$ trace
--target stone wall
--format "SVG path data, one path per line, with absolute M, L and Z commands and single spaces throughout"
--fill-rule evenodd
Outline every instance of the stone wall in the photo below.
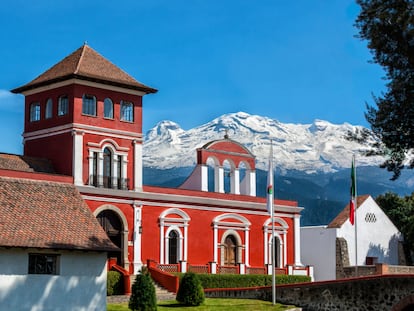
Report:
M 414 310 L 414 275 L 399 276 L 385 275 L 383 276 L 367 277 L 355 279 L 348 279 L 333 281 L 307 283 L 277 286 L 276 290 L 277 302 L 301 307 L 304 311 L 329 310 L 353 310 L 357 311 L 374 310 L 390 310 L 395 311 L 410 310 Z M 228 289 L 216 289 L 206 290 L 206 297 L 239 298 L 250 298 L 261 299 L 271 301 L 272 297 L 272 291 L 271 287 L 264 287 L 260 288 Z

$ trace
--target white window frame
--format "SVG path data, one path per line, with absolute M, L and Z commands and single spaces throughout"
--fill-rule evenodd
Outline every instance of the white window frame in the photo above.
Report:
M 48 100 L 47 98 L 45 109 L 45 119 L 49 119 L 53 117 L 53 101 L 50 97 Z
M 83 94 L 82 99 L 82 113 L 83 115 L 92 116 L 96 116 L 97 114 L 97 104 L 96 97 L 92 95 L 87 94 Z
M 123 121 L 130 122 L 134 122 L 134 104 L 131 102 L 122 100 L 121 102 L 120 109 L 120 120 Z
M 41 117 L 41 110 L 40 103 L 38 102 L 34 102 L 30 104 L 30 122 L 33 122 L 40 121 Z
M 67 95 L 63 95 L 59 97 L 58 106 L 58 116 L 63 116 L 68 114 L 69 106 L 69 100 Z

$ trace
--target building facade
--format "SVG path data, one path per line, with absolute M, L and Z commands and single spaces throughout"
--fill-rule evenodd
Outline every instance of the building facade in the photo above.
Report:
M 180 271 L 186 271 L 192 267 L 205 267 L 210 273 L 268 273 L 273 267 L 287 273 L 303 268 L 300 251 L 300 231 L 299 224 L 301 208 L 293 201 L 274 200 L 275 217 L 271 220 L 266 208 L 266 199 L 256 196 L 255 158 L 245 147 L 226 136 L 222 139 L 211 142 L 195 151 L 197 162 L 196 168 L 180 188 L 167 188 L 148 186 L 143 185 L 143 142 L 142 125 L 143 97 L 156 91 L 131 77 L 88 46 L 84 45 L 29 83 L 12 91 L 25 95 L 25 122 L 23 138 L 25 156 L 49 159 L 57 173 L 72 176 L 74 184 L 112 242 L 120 248 L 122 252 L 112 252 L 108 255 L 116 260 L 116 265 L 131 274 L 137 274 L 149 259 L 163 265 L 177 265 Z M 273 266 L 271 258 L 272 244 L 276 250 L 276 261 Z M 224 165 L 230 166 L 230 172 L 225 173 Z M 275 229 L 273 235 L 271 229 L 273 222 Z
M 367 195 L 357 197 L 356 221 L 357 237 L 355 239 L 355 226 L 350 223 L 349 218 L 349 205 L 344 208 L 331 223 L 326 226 L 301 227 L 302 254 L 304 263 L 313 265 L 315 280 L 319 281 L 326 280 L 331 280 L 344 277 L 342 271 L 344 267 L 355 266 L 363 266 L 379 264 L 400 265 L 400 244 L 403 236 L 382 210 L 371 196 Z

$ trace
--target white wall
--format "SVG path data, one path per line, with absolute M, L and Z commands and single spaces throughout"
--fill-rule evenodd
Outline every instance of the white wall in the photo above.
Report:
M 314 266 L 314 277 L 315 281 L 330 280 L 336 279 L 336 229 L 327 229 L 326 226 L 315 226 L 313 227 L 301 227 L 301 248 L 302 264 L 307 265 Z
M 82 252 L 60 252 L 60 275 L 52 275 L 28 274 L 28 250 L 14 250 L 0 249 L 0 310 L 42 311 L 57 310 L 61 311 L 106 310 L 106 253 Z M 32 253 L 38 253 L 38 249 Z
M 364 202 L 357 210 L 357 227 L 358 265 L 365 265 L 366 257 L 378 257 L 378 263 L 385 263 L 393 265 L 398 265 L 398 242 L 401 238 L 400 234 L 398 230 L 372 198 L 368 197 Z M 355 227 L 350 224 L 348 219 L 338 231 L 338 237 L 342 237 L 347 240 L 350 262 L 350 266 L 355 265 Z M 375 222 L 369 221 L 375 214 Z

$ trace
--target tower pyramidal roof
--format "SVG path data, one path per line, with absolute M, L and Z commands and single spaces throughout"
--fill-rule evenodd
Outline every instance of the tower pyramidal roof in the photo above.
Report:
M 141 91 L 145 93 L 156 93 L 157 90 L 139 82 L 115 65 L 91 48 L 86 43 L 84 45 L 69 55 L 46 71 L 30 82 L 22 86 L 12 90 L 13 93 L 21 93 L 29 90 L 59 82 L 71 79 L 76 79 L 89 81 Z

